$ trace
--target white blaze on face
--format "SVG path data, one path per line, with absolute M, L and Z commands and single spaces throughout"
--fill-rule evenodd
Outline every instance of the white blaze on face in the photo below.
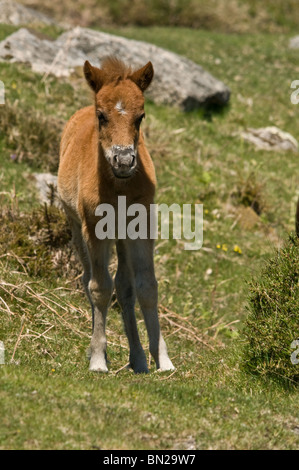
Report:
M 115 108 L 120 114 L 125 115 L 128 113 L 125 110 L 121 101 L 118 101 L 115 107 Z

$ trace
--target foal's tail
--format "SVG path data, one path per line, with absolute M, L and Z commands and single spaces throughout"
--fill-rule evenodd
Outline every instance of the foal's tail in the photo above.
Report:
M 299 199 L 298 197 L 297 206 L 296 215 L 295 224 L 297 237 L 299 238 Z

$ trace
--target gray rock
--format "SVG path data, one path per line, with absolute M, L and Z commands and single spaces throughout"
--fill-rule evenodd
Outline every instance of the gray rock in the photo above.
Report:
M 299 36 L 294 36 L 296 37 L 291 38 L 289 42 L 289 47 L 292 48 L 299 48 Z
M 108 55 L 115 55 L 134 67 L 138 67 L 143 65 L 151 59 L 155 70 L 155 79 L 147 94 L 155 103 L 177 106 L 186 111 L 192 110 L 204 105 L 211 104 L 225 105 L 228 101 L 230 96 L 229 88 L 206 71 L 202 67 L 183 57 L 148 43 L 127 39 L 113 35 L 96 31 L 86 28 L 77 27 L 64 33 L 55 41 L 41 40 L 25 29 L 21 29 L 0 42 L 0 60 L 7 60 L 11 62 L 22 62 L 29 63 L 34 71 L 46 74 L 51 73 L 58 77 L 67 77 L 73 72 L 75 67 L 82 67 L 86 58 L 94 65 L 100 66 L 102 58 Z
M 143 65 L 149 60 L 153 62 L 155 73 L 155 82 L 149 93 L 151 99 L 160 104 L 178 105 L 185 110 L 193 109 L 203 104 L 211 103 L 224 104 L 228 101 L 230 94 L 229 89 L 200 66 L 181 56 L 151 44 L 134 40 L 130 40 L 120 37 L 79 27 L 61 35 L 57 42 L 63 47 L 70 41 L 75 48 L 87 56 L 94 65 L 101 65 L 99 58 L 109 55 L 116 55 L 135 67 Z
M 253 143 L 257 148 L 267 150 L 288 150 L 296 152 L 298 151 L 298 143 L 296 139 L 290 134 L 274 126 L 268 126 L 270 127 L 260 128 L 256 129 L 250 128 L 245 131 L 241 132 L 241 136 L 246 140 Z
M 50 25 L 55 24 L 53 20 L 45 15 L 30 8 L 25 7 L 11 0 L 2 0 L 0 3 L 0 23 L 14 25 Z
M 49 205 L 56 205 L 57 207 L 61 207 L 61 203 L 58 197 L 57 188 L 57 176 L 50 173 L 34 173 L 33 175 L 38 193 L 40 202 L 43 204 L 46 203 Z
M 25 63 L 30 65 L 33 71 L 43 74 L 47 74 L 51 73 L 58 77 L 65 77 L 69 76 L 76 66 L 82 66 L 86 58 L 84 54 L 79 51 L 74 49 L 69 41 L 64 44 L 40 38 L 25 28 L 22 28 L 17 31 L 0 42 L 0 60 L 4 61 Z

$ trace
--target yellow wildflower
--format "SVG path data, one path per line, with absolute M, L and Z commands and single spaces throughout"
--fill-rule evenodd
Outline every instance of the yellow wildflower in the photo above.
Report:
M 241 254 L 242 254 L 242 250 L 241 249 L 238 245 L 234 245 L 234 250 L 233 248 L 234 252 Z

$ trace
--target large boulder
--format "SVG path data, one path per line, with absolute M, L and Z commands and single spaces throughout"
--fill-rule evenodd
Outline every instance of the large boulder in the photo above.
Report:
M 74 71 L 75 67 L 82 67 L 86 58 L 94 65 L 100 66 L 103 58 L 108 55 L 115 55 L 134 67 L 138 67 L 143 65 L 151 59 L 155 70 L 155 80 L 153 85 L 146 94 L 156 103 L 177 106 L 186 111 L 210 104 L 224 105 L 228 102 L 230 95 L 230 89 L 201 67 L 190 60 L 171 52 L 145 42 L 127 39 L 113 35 L 96 31 L 86 28 L 77 27 L 64 33 L 55 41 L 50 41 L 38 38 L 34 34 L 23 28 L 9 36 L 0 43 L 0 60 L 5 61 L 29 63 L 34 71 L 44 74 L 53 74 L 59 77 L 67 77 Z
M 5 24 L 9 24 L 17 26 L 20 25 L 33 25 L 31 26 L 40 25 L 50 25 L 55 24 L 53 20 L 47 16 L 30 8 L 25 7 L 11 0 L 0 0 L 0 23 Z
M 54 41 L 43 39 L 24 28 L 22 28 L 4 39 L 0 44 L 0 61 L 7 61 L 13 63 L 19 62 L 29 64 L 33 71 L 43 74 L 51 73 L 58 77 L 65 77 L 69 76 L 76 66 L 82 66 L 85 56 L 79 51 L 69 47 L 72 44 L 66 44 L 63 46 Z

